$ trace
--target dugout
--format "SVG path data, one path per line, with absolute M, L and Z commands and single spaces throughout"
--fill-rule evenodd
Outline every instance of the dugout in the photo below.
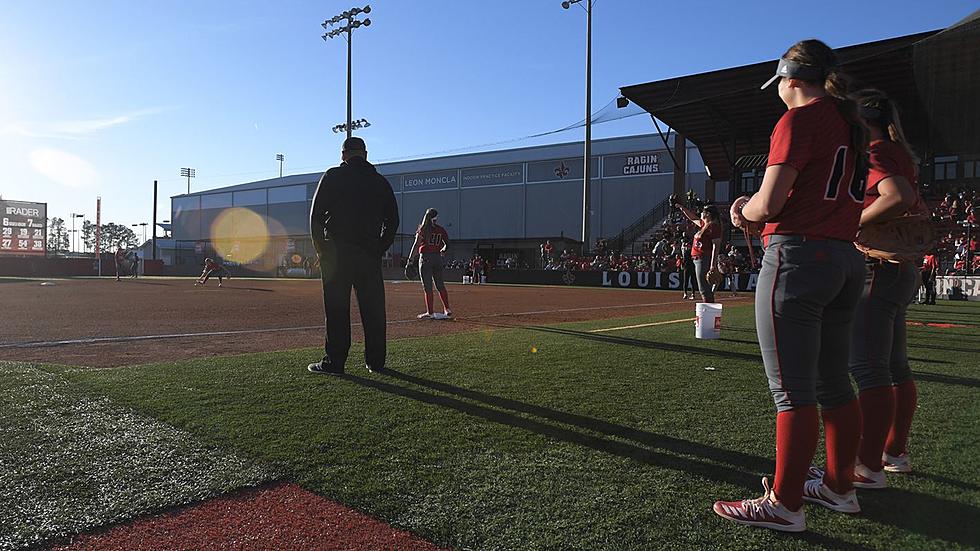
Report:
M 905 133 L 921 159 L 920 182 L 927 195 L 958 187 L 980 188 L 980 68 L 980 14 L 980 9 L 949 28 L 850 46 L 836 48 L 843 70 L 862 87 L 875 87 L 889 94 L 900 106 Z M 771 131 L 785 109 L 774 89 L 760 90 L 760 86 L 773 75 L 777 60 L 622 87 L 621 94 L 698 146 L 708 172 L 707 196 L 710 201 L 726 202 L 757 189 L 765 168 Z M 732 182 L 729 194 L 716 193 L 716 183 Z M 778 44 L 773 49 L 787 48 L 790 44 Z

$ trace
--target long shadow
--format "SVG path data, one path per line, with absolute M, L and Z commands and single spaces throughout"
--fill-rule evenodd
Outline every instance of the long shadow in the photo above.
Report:
M 922 358 L 909 357 L 908 359 L 912 361 L 923 363 L 936 364 L 954 364 L 955 362 L 943 360 L 928 359 Z
M 980 380 L 971 378 L 912 370 L 912 374 L 916 380 L 934 382 L 959 386 L 963 386 L 971 388 L 980 388 Z
M 755 328 L 744 327 L 734 326 L 730 326 L 722 324 L 721 331 L 727 331 L 742 332 L 756 334 L 757 332 Z
M 980 485 L 965 481 L 952 479 L 947 477 L 930 473 L 926 473 L 919 471 L 914 471 L 906 475 L 913 478 L 921 478 L 938 483 L 957 487 L 966 490 L 976 492 L 980 492 Z
M 737 339 L 726 338 L 722 337 L 723 338 L 717 339 L 724 342 L 728 342 L 740 344 L 745 344 L 758 346 L 758 341 L 751 341 L 747 340 Z
M 343 375 L 345 379 L 359 385 L 391 394 L 450 409 L 489 421 L 533 432 L 551 438 L 658 467 L 684 472 L 716 481 L 743 487 L 750 491 L 756 491 L 757 476 L 726 466 L 658 452 L 631 444 L 593 436 L 446 396 L 434 394 L 352 375 Z M 864 515 L 877 522 L 937 539 L 969 546 L 980 540 L 976 530 L 979 525 L 968 520 L 980 518 L 980 509 L 971 505 L 944 499 L 936 496 L 895 489 L 890 489 L 878 493 L 870 492 L 862 493 Z M 529 413 L 538 412 L 578 421 L 577 416 L 471 391 L 392 371 L 391 377 L 415 384 L 427 382 L 427 387 L 439 390 L 445 387 L 467 397 L 471 394 L 490 405 L 498 401 L 509 406 L 528 408 Z M 810 533 L 795 537 L 839 550 L 863 549 L 860 545 L 820 534 Z M 701 453 L 708 449 L 724 454 L 729 452 L 702 445 Z M 600 427 L 604 422 L 585 417 Z M 680 445 L 677 453 L 689 453 Z M 753 461 L 760 459 L 753 456 L 744 456 Z M 687 446 L 694 444 L 677 440 Z M 896 508 L 895 503 L 901 503 L 902 507 Z
M 980 508 L 965 503 L 944 499 L 935 495 L 920 493 L 894 488 L 878 491 L 860 492 L 862 515 L 874 521 L 917 533 L 932 538 L 975 548 L 980 540 L 980 524 L 975 521 L 980 518 Z
M 907 344 L 908 348 L 924 349 L 944 351 L 952 351 L 976 354 L 980 354 L 980 348 L 965 348 L 942 345 L 934 345 L 918 343 L 911 343 Z
M 223 287 L 223 289 L 234 290 L 256 291 L 263 292 L 276 292 L 272 289 L 256 288 L 249 287 L 245 287 L 229 286 L 227 287 Z
M 137 280 L 131 280 L 128 284 L 148 285 L 161 286 L 172 286 L 167 283 L 156 282 Z
M 536 326 L 526 326 L 522 329 L 542 332 L 555 333 L 608 344 L 615 344 L 680 353 L 693 354 L 703 356 L 711 356 L 757 362 L 761 359 L 759 355 L 720 350 L 686 345 L 650 341 L 625 337 L 619 337 L 606 334 L 599 334 L 554 327 Z
M 731 467 L 654 451 L 632 444 L 590 435 L 475 404 L 454 398 L 403 387 L 380 381 L 352 375 L 343 375 L 345 379 L 359 385 L 387 393 L 454 410 L 468 415 L 504 425 L 529 431 L 561 441 L 583 446 L 598 451 L 637 461 L 646 464 L 682 472 L 741 487 L 749 491 L 757 491 L 758 475 Z
M 633 441 L 651 447 L 674 453 L 701 457 L 713 461 L 721 461 L 754 472 L 771 472 L 774 468 L 774 463 L 771 459 L 696 443 L 690 441 L 653 433 L 592 417 L 570 413 L 506 398 L 490 395 L 485 393 L 419 377 L 393 370 L 387 370 L 385 374 L 408 383 L 479 402 L 495 407 L 533 415 L 568 425 L 573 425 L 583 429 Z

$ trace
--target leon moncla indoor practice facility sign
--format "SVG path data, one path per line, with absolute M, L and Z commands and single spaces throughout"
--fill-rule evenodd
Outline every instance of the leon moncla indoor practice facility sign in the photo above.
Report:
M 45 255 L 46 249 L 46 204 L 16 201 L 0 200 L 0 255 Z

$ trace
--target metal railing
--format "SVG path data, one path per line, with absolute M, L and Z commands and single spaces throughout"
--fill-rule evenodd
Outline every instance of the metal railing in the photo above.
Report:
M 609 240 L 615 249 L 623 251 L 628 244 L 631 245 L 637 239 L 656 225 L 664 220 L 671 212 L 671 208 L 669 196 L 639 218 L 615 237 Z

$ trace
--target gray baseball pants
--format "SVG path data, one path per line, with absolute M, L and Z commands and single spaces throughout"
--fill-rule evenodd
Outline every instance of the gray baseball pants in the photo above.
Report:
M 906 308 L 917 291 L 917 267 L 911 263 L 875 263 L 867 264 L 863 293 L 856 309 L 850 351 L 850 371 L 861 391 L 905 382 L 912 377 L 907 354 Z
M 835 240 L 813 240 L 800 236 L 772 235 L 766 248 L 755 296 L 757 332 L 770 389 L 778 412 L 818 404 L 827 409 L 844 405 L 856 398 L 848 373 L 848 364 L 854 311 L 862 292 L 865 268 L 863 255 L 857 251 L 852 243 Z
M 419 270 L 420 276 L 425 292 L 431 293 L 433 290 L 433 280 L 438 291 L 446 291 L 443 274 L 443 259 L 441 253 L 423 253 L 420 255 Z

